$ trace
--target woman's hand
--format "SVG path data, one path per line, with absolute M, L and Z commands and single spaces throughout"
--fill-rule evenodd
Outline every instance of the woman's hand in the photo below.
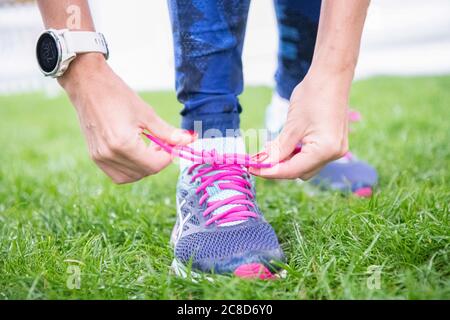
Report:
M 180 129 L 176 129 L 165 122 L 134 92 L 114 73 L 106 63 L 102 55 L 92 53 L 78 56 L 73 62 L 66 73 L 59 80 L 60 84 L 64 87 L 77 111 L 81 127 L 86 139 L 91 157 L 100 168 L 116 183 L 129 183 L 158 172 L 167 166 L 171 161 L 171 156 L 158 148 L 146 145 L 142 139 L 141 132 L 145 130 L 171 144 L 185 145 L 191 142 L 193 137 Z
M 291 97 L 290 106 L 286 123 L 278 137 L 267 145 L 264 153 L 260 154 L 258 158 L 262 158 L 266 153 L 266 162 L 276 163 L 281 162 L 273 167 L 262 169 L 251 169 L 251 172 L 266 178 L 285 179 L 301 178 L 307 180 L 320 170 L 323 165 L 342 156 L 347 152 L 348 146 L 348 89 L 339 75 L 329 75 L 325 72 L 311 73 L 295 88 Z M 293 155 L 294 148 L 301 143 L 301 152 Z
M 322 4 L 317 37 L 312 63 L 307 75 L 303 81 L 296 87 L 291 97 L 291 103 L 286 124 L 279 136 L 275 141 L 269 144 L 265 150 L 268 162 L 285 161 L 269 169 L 251 170 L 256 174 L 269 178 L 294 178 L 309 179 L 325 164 L 344 155 L 348 148 L 348 99 L 352 80 L 358 57 L 362 31 L 370 0 L 323 0 Z M 295 145 L 302 143 L 302 149 L 300 153 L 292 155 Z M 262 158 L 264 154 L 260 154 L 258 158 Z

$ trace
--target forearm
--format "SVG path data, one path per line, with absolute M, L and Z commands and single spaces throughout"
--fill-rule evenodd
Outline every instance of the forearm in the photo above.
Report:
M 315 50 L 311 67 L 311 72 L 329 73 L 342 76 L 347 82 L 351 83 L 358 58 L 362 32 L 370 0 L 324 0 L 322 3 L 321 13 Z
M 350 89 L 359 52 L 360 42 L 369 0 L 323 0 L 322 4 L 315 49 L 311 66 L 306 76 L 294 90 L 291 96 L 289 110 L 285 124 L 277 138 L 266 146 L 265 152 L 268 156 L 265 163 L 277 162 L 277 165 L 267 169 L 257 170 L 251 169 L 253 173 L 269 178 L 295 178 L 308 179 L 314 176 L 327 162 L 341 158 L 348 151 L 348 102 Z M 300 142 L 302 145 L 301 152 L 293 155 L 293 152 Z
M 85 31 L 94 31 L 95 29 L 87 0 L 37 0 L 38 4 L 44 24 L 45 24 L 46 28 L 65 29 L 73 29 Z M 78 23 L 73 23 L 75 18 Z M 72 15 L 79 15 L 79 16 L 75 17 Z

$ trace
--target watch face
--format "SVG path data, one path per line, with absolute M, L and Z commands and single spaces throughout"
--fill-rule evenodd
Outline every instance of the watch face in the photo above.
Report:
M 47 73 L 51 73 L 57 67 L 59 56 L 59 52 L 57 43 L 55 39 L 52 35 L 48 33 L 43 33 L 38 40 L 36 49 L 37 57 L 38 62 L 42 70 Z

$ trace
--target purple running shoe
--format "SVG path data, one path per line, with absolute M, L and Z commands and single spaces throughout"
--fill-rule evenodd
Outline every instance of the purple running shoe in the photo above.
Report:
M 264 218 L 257 205 L 253 180 L 245 168 L 235 164 L 194 164 L 181 171 L 177 187 L 177 221 L 172 233 L 171 242 L 174 247 L 175 258 L 171 266 L 177 275 L 186 277 L 190 269 L 193 276 L 199 273 L 234 274 L 239 277 L 248 278 L 270 279 L 276 277 L 279 270 L 279 263 L 286 261 L 274 230 Z

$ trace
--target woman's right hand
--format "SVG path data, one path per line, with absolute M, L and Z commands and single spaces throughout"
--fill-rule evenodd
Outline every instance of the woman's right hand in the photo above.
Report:
M 133 182 L 160 171 L 171 162 L 171 156 L 167 153 L 152 145 L 147 145 L 143 140 L 141 134 L 143 130 L 147 130 L 153 135 L 171 144 L 185 145 L 193 141 L 194 137 L 183 130 L 174 128 L 159 117 L 152 108 L 148 105 L 117 76 L 107 64 L 103 56 L 96 53 L 81 54 L 74 60 L 65 74 L 59 78 L 59 82 L 66 91 L 77 111 L 81 127 L 86 139 L 90 155 L 97 165 L 116 183 L 120 184 Z

